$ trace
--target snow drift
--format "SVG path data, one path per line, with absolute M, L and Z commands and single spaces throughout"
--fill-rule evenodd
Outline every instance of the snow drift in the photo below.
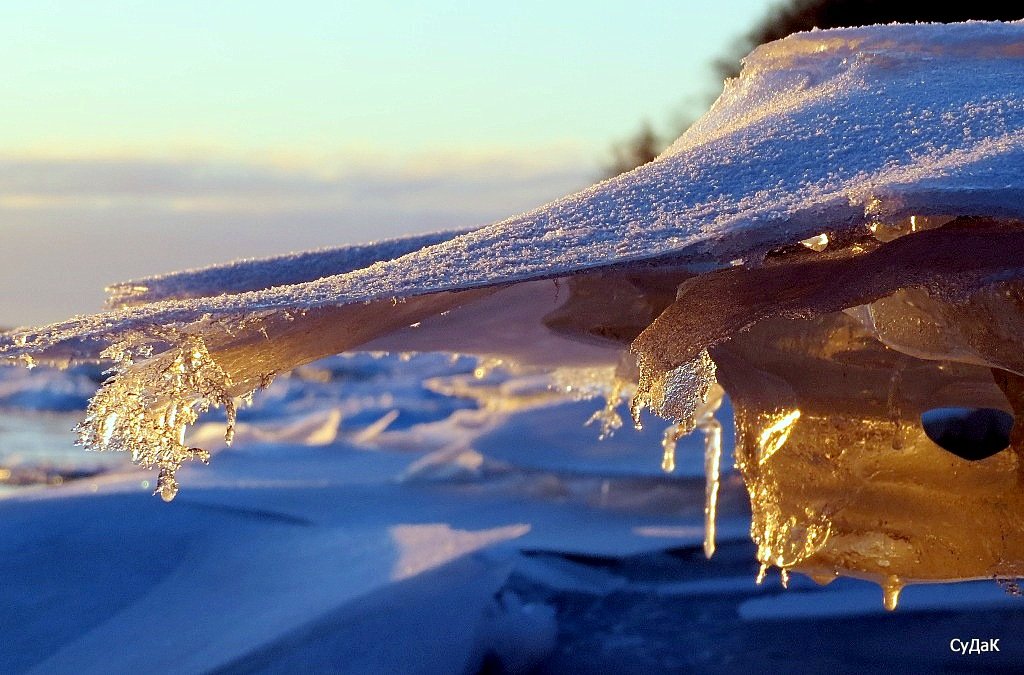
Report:
M 675 438 L 700 425 L 708 437 L 709 476 L 717 476 L 714 410 L 724 386 L 735 404 L 738 465 L 746 480 L 754 513 L 752 533 L 761 563 L 809 573 L 823 582 L 845 573 L 882 582 L 892 607 L 904 582 L 1024 575 L 1021 484 L 1024 479 L 1024 424 L 1013 427 L 1005 451 L 972 462 L 945 451 L 924 432 L 920 415 L 940 407 L 1024 414 L 1024 228 L 1024 24 L 972 23 L 955 25 L 888 26 L 803 33 L 756 49 L 710 111 L 653 163 L 541 208 L 480 229 L 218 267 L 128 282 L 112 287 L 111 311 L 2 336 L 7 358 L 61 364 L 100 359 L 114 362 L 115 374 L 92 400 L 80 436 L 88 448 L 128 451 L 139 464 L 160 468 L 159 494 L 169 500 L 178 490 L 174 472 L 185 461 L 209 456 L 184 444 L 184 430 L 212 405 L 227 409 L 229 440 L 237 403 L 276 375 L 329 354 L 351 351 L 435 351 L 470 354 L 528 372 L 550 373 L 554 385 L 606 393 L 605 428 L 615 430 L 619 397 L 631 393 L 634 418 L 644 406 L 678 421 L 664 442 L 669 467 Z M 707 509 L 713 517 L 715 485 L 709 482 Z

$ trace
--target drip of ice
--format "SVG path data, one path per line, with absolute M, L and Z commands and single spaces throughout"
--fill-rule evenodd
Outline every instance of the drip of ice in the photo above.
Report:
M 883 591 L 883 605 L 887 611 L 894 611 L 897 607 L 900 594 L 903 588 L 903 584 L 898 576 L 889 576 L 882 585 Z
M 675 452 L 678 440 L 689 433 L 693 429 L 682 422 L 668 426 L 664 432 L 661 444 L 663 451 L 663 455 L 661 467 L 665 473 L 672 473 L 675 469 Z
M 643 410 L 647 404 L 644 397 L 638 389 L 633 395 L 630 400 L 630 416 L 635 430 L 642 431 L 643 427 L 641 416 Z
M 226 418 L 226 425 L 224 439 L 226 445 L 230 446 L 234 440 L 237 417 L 237 408 L 234 399 L 230 397 L 225 397 L 224 403 Z
M 586 422 L 586 426 L 596 423 L 600 424 L 599 440 L 603 440 L 612 436 L 623 425 L 623 421 L 617 410 L 621 402 L 624 383 L 616 377 L 606 396 L 603 408 L 595 412 Z

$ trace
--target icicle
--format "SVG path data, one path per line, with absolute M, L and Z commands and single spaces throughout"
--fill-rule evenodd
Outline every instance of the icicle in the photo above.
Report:
M 788 590 L 789 578 L 789 571 L 785 568 L 780 568 L 780 581 L 783 588 Z
M 225 434 L 225 444 L 229 447 L 232 443 L 234 438 L 237 413 L 237 408 L 233 398 L 225 398 L 226 425 Z
M 705 463 L 704 467 L 706 480 L 705 497 L 705 527 L 704 550 L 706 558 L 710 559 L 715 551 L 717 502 L 720 485 L 721 441 L 722 425 L 714 416 L 714 412 L 707 412 L 698 423 L 698 427 L 704 433 L 705 449 Z
M 757 585 L 761 585 L 764 581 L 768 568 L 768 564 L 763 562 L 760 565 L 757 576 L 755 582 Z
M 645 401 L 641 398 L 641 394 L 638 390 L 630 400 L 630 414 L 633 425 L 637 431 L 641 431 L 643 427 L 641 420 L 641 412 L 646 405 Z
M 883 584 L 883 602 L 884 606 L 887 611 L 894 611 L 897 607 L 899 597 L 903 587 L 903 584 L 897 576 L 889 576 Z
M 675 431 L 675 427 L 669 427 L 665 432 L 662 440 L 663 456 L 661 467 L 664 472 L 671 473 L 675 471 L 675 454 L 676 442 L 678 437 Z
M 662 469 L 667 473 L 673 472 L 676 466 L 675 455 L 678 440 L 689 433 L 695 428 L 699 428 L 704 436 L 704 465 L 706 481 L 705 494 L 705 528 L 704 551 L 707 558 L 711 558 L 715 549 L 717 502 L 720 485 L 721 443 L 721 425 L 715 417 L 715 413 L 720 406 L 724 395 L 724 390 L 716 383 L 712 383 L 708 389 L 693 418 L 682 420 L 666 429 L 662 441 L 663 456 Z
M 663 455 L 662 464 L 662 469 L 667 473 L 672 473 L 675 469 L 675 453 L 678 440 L 692 432 L 696 425 L 692 420 L 683 420 L 675 424 L 669 426 L 664 432 L 662 442 Z

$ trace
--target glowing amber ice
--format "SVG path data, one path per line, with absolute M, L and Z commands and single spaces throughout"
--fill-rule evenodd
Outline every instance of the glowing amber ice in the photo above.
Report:
M 1019 445 L 977 463 L 963 460 L 935 445 L 919 426 L 920 413 L 931 408 L 953 404 L 1014 410 L 989 368 L 977 365 L 916 359 L 883 346 L 855 318 L 839 312 L 810 320 L 768 320 L 712 350 L 721 383 L 732 396 L 737 426 L 736 458 L 749 492 L 753 514 L 752 532 L 760 562 L 826 579 L 838 574 L 870 579 L 883 586 L 886 608 L 895 608 L 900 588 L 907 583 L 1018 576 L 1024 572 L 1024 496 Z
M 641 375 L 634 402 L 685 422 L 715 380 L 731 395 L 735 413 L 738 464 L 749 492 L 753 514 L 752 534 L 762 565 L 800 571 L 825 582 L 841 574 L 871 579 L 883 586 L 886 606 L 895 607 L 902 585 L 915 582 L 1017 577 L 1024 573 L 1024 332 L 1024 286 L 1016 281 L 1022 269 L 1023 224 L 982 218 L 914 218 L 887 228 L 887 236 L 835 240 L 820 251 L 797 245 L 772 251 L 759 265 L 726 268 L 685 280 L 672 304 L 632 343 Z M 922 413 L 944 408 L 987 411 L 988 419 L 1015 417 L 1007 449 L 985 447 L 985 452 L 960 452 L 964 457 L 988 457 L 972 463 L 935 444 L 921 426 Z

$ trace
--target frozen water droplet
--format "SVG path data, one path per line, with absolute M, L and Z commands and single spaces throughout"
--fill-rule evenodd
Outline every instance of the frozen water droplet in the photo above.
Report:
M 225 444 L 229 447 L 232 443 L 234 438 L 237 415 L 237 407 L 233 398 L 225 398 L 226 423 L 225 434 Z
M 174 499 L 178 492 L 179 487 L 174 476 L 174 471 L 167 468 L 162 468 L 158 475 L 157 485 L 153 495 L 159 495 L 165 503 L 169 503 Z

